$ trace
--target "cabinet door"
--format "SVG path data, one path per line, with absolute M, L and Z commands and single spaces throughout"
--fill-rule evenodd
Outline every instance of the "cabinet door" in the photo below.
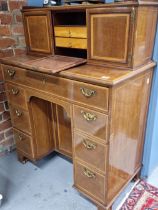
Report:
M 62 106 L 56 105 L 56 113 L 57 133 L 57 150 L 63 154 L 69 156 L 67 157 L 72 157 L 72 138 L 71 125 L 71 121 L 70 117 L 66 111 Z
M 53 121 L 52 116 L 51 103 L 42 99 L 34 97 L 31 97 L 31 99 L 28 105 L 29 105 L 29 109 L 31 121 L 33 138 L 33 145 L 35 153 L 35 159 L 37 160 L 42 158 L 48 154 L 55 150 L 54 130 Z
M 114 63 L 119 63 L 129 65 L 131 61 L 132 46 L 132 42 L 134 27 L 134 21 L 135 9 L 129 8 L 122 8 L 112 9 L 107 8 L 103 9 L 90 9 L 87 11 L 88 35 L 89 42 L 88 45 L 88 55 L 89 59 L 101 60 L 104 61 Z
M 52 36 L 51 15 L 49 11 L 35 11 L 33 12 L 24 12 L 23 14 L 24 26 L 26 42 L 28 50 L 28 53 L 32 53 L 51 54 L 53 53 L 52 41 L 53 37 Z

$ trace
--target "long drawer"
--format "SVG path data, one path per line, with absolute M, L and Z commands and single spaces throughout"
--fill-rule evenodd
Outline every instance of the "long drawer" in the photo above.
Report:
M 97 85 L 87 84 L 82 82 L 76 81 L 71 80 L 48 75 L 42 73 L 31 71 L 20 68 L 15 67 L 6 65 L 2 65 L 3 67 L 4 76 L 6 81 L 10 81 L 14 83 L 21 84 L 51 93 L 77 102 L 85 104 L 94 108 L 95 107 L 101 109 L 105 111 L 108 111 L 109 107 L 109 89 L 105 87 L 95 86 Z
M 95 111 L 89 110 L 91 109 L 86 109 L 82 107 L 76 106 L 74 106 L 74 111 L 73 109 L 74 117 L 74 128 L 81 131 L 86 133 L 92 136 L 94 136 L 101 139 L 105 140 L 106 143 L 107 141 L 107 136 L 108 120 L 108 116 L 104 114 Z
M 74 175 L 75 187 L 79 189 L 80 191 L 85 193 L 87 195 L 103 203 L 105 203 L 105 190 L 107 189 L 106 184 L 106 176 L 104 176 L 95 171 L 88 167 L 83 165 L 77 161 L 76 160 L 74 164 L 75 166 L 75 171 L 74 169 L 75 174 Z
M 13 127 L 14 127 L 20 130 L 25 132 L 26 133 L 31 134 L 31 128 L 29 116 L 29 113 L 21 108 L 18 107 L 20 106 L 11 105 L 10 103 L 9 108 L 10 106 L 11 119 Z
M 83 49 L 87 49 L 87 39 L 75 38 L 55 37 L 55 43 L 57 47 L 63 47 L 70 48 Z
M 83 135 L 80 134 L 76 132 L 74 134 L 75 158 L 85 162 L 100 170 L 105 173 L 106 172 L 106 168 L 108 156 L 108 146 L 100 143 L 100 142 Z
M 15 143 L 16 141 L 16 146 L 17 150 L 19 150 L 26 154 L 27 155 L 32 158 L 33 157 L 33 153 L 31 143 L 32 140 L 30 136 L 25 134 L 24 133 L 19 131 L 15 129 L 13 129 L 14 133 Z

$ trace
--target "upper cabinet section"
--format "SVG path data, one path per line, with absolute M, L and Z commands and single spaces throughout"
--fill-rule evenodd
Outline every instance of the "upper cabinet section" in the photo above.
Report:
M 53 54 L 54 49 L 53 48 L 52 43 L 53 45 L 52 39 L 52 35 L 51 12 L 49 11 L 42 11 L 42 8 L 41 11 L 36 11 L 24 12 L 23 15 L 24 24 L 25 36 L 27 47 L 28 53 L 31 54 Z
M 79 57 L 87 59 L 89 63 L 99 64 L 112 67 L 126 69 L 135 69 L 148 63 L 151 62 L 156 28 L 157 20 L 157 6 L 149 3 L 140 5 L 137 3 L 129 3 L 125 4 L 118 3 L 114 4 L 107 4 L 71 6 L 63 6 L 43 8 L 32 8 L 23 10 L 24 26 L 28 53 L 41 54 L 48 54 L 63 55 L 73 57 Z
M 157 8 L 151 7 L 122 7 L 118 8 L 109 8 L 87 9 L 87 16 L 88 38 L 88 58 L 92 63 L 98 61 L 107 65 L 113 66 L 117 66 L 127 68 L 135 68 L 147 63 L 151 60 L 155 34 L 157 13 Z

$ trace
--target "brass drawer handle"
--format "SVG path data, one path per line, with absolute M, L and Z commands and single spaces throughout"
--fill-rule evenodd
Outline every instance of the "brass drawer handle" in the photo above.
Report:
M 96 177 L 95 173 L 94 173 L 86 168 L 84 168 L 84 175 L 88 177 L 89 178 L 96 178 Z
M 85 88 L 81 87 L 80 89 L 82 94 L 86 97 L 88 98 L 91 97 L 96 94 L 96 91 Z
M 15 88 L 12 88 L 11 90 L 13 95 L 17 95 L 19 93 L 19 89 Z
M 83 143 L 84 147 L 89 150 L 95 150 L 97 145 L 94 143 L 92 143 L 92 142 L 85 139 L 84 138 Z
M 15 75 L 15 70 L 9 69 L 7 71 L 9 76 L 12 77 Z
M 15 110 L 15 112 L 17 116 L 18 117 L 22 116 L 22 112 L 18 110 Z
M 88 112 L 83 112 L 85 111 L 81 110 L 81 113 L 85 120 L 86 119 L 88 121 L 95 121 L 97 118 L 97 116 Z
M 24 139 L 22 135 L 19 134 L 18 137 L 19 141 L 22 141 Z

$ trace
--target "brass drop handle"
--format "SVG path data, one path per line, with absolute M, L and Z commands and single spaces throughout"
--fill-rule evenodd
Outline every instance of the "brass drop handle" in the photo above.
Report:
M 89 150 L 95 150 L 97 145 L 94 143 L 85 139 L 84 138 L 83 143 L 84 147 Z
M 9 76 L 12 77 L 15 75 L 15 70 L 9 69 L 7 71 Z
M 19 141 L 22 141 L 23 140 L 23 136 L 19 134 L 18 137 Z
M 89 178 L 96 178 L 96 177 L 95 173 L 94 173 L 86 168 L 84 168 L 84 175 L 88 177 Z
M 17 116 L 18 117 L 22 116 L 22 112 L 18 110 L 15 110 L 15 112 Z
M 86 119 L 89 123 L 91 121 L 95 121 L 97 118 L 97 116 L 88 112 L 83 112 L 85 111 L 81 110 L 81 113 L 85 120 Z
M 86 97 L 88 98 L 91 97 L 96 94 L 96 91 L 85 88 L 81 87 L 80 89 L 82 94 Z
M 15 88 L 12 88 L 11 90 L 13 95 L 17 95 L 19 93 L 19 89 Z

